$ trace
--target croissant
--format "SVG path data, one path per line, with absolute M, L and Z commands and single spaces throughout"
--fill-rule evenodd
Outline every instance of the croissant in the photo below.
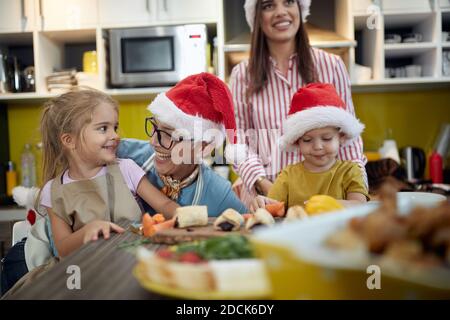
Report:
M 244 222 L 244 219 L 240 213 L 233 209 L 227 209 L 215 220 L 214 225 L 214 229 L 222 231 L 235 231 L 239 230 L 241 226 Z
M 285 221 L 292 221 L 306 219 L 308 218 L 308 215 L 305 210 L 301 206 L 297 205 L 289 208 L 286 214 Z
M 272 226 L 275 222 L 275 221 L 273 217 L 266 209 L 260 208 L 258 209 L 257 209 L 253 216 L 254 217 L 251 217 L 247 220 L 245 228 L 249 230 L 256 226 L 261 225 Z

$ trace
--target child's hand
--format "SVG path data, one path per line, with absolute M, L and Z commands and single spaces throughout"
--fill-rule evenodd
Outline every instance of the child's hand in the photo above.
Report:
M 266 204 L 276 203 L 280 202 L 278 201 L 261 195 L 257 195 L 250 205 L 249 209 L 250 209 L 251 212 L 255 212 L 258 208 L 265 208 Z
M 84 229 L 85 228 L 83 240 L 83 245 L 91 241 L 96 241 L 99 234 L 103 234 L 104 239 L 108 239 L 110 235 L 110 230 L 119 233 L 123 233 L 125 230 L 119 226 L 111 222 L 98 220 L 95 220 L 85 225 Z

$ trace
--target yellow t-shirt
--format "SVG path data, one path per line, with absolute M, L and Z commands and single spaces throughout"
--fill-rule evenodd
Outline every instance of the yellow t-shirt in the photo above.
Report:
M 346 199 L 348 193 L 359 193 L 364 194 L 368 199 L 368 192 L 363 180 L 361 170 L 356 163 L 349 161 L 344 161 L 338 160 L 328 171 L 315 173 L 306 170 L 302 162 L 292 165 L 287 166 L 278 176 L 268 194 L 268 197 L 284 202 L 289 207 L 296 205 L 304 205 L 304 202 L 314 195 L 320 194 L 332 196 L 337 199 Z

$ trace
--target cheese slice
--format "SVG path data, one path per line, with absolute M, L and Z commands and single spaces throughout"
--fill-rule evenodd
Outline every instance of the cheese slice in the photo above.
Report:
M 216 290 L 222 292 L 269 292 L 270 288 L 270 284 L 265 267 L 262 261 L 258 259 L 235 259 L 233 260 L 213 260 L 209 262 L 209 264 L 213 274 Z

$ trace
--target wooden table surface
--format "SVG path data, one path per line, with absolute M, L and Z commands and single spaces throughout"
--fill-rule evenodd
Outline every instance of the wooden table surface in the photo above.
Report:
M 124 221 L 118 224 L 128 230 L 122 234 L 111 234 L 111 238 L 107 240 L 101 239 L 87 244 L 61 261 L 56 265 L 33 281 L 5 299 L 77 299 L 164 299 L 165 297 L 150 292 L 142 288 L 131 272 L 136 264 L 136 258 L 130 251 L 119 247 L 123 243 L 140 239 L 139 235 L 128 231 L 129 223 Z M 68 290 L 67 281 L 72 274 L 67 272 L 69 266 L 74 265 L 79 266 L 81 273 L 81 289 Z M 147 244 L 146 248 L 155 249 L 161 245 Z

